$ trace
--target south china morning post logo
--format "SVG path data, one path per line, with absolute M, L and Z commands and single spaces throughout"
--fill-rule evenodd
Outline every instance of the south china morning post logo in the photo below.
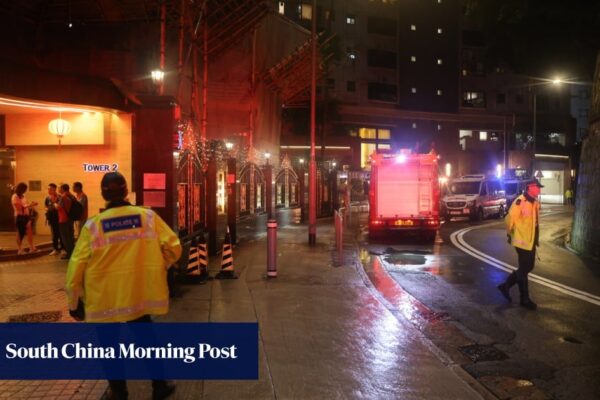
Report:
M 10 360 L 17 359 L 62 359 L 120 359 L 141 360 L 145 359 L 162 360 L 180 360 L 184 363 L 193 363 L 199 360 L 210 359 L 238 359 L 236 344 L 223 347 L 215 347 L 208 343 L 200 343 L 194 347 L 187 347 L 173 346 L 170 342 L 164 347 L 140 347 L 132 343 L 120 343 L 118 347 L 98 347 L 90 343 L 84 344 L 78 342 L 74 343 L 66 343 L 59 347 L 50 342 L 37 347 L 21 347 L 15 343 L 8 343 L 5 347 L 5 358 Z
M 258 323 L 189 323 L 81 324 L 67 323 L 39 324 L 8 324 L 0 324 L 0 379 L 258 379 Z

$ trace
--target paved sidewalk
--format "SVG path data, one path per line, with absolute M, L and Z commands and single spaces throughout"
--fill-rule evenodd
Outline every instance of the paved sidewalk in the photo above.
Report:
M 411 324 L 398 319 L 379 301 L 372 288 L 366 285 L 358 263 L 350 262 L 340 267 L 333 267 L 333 223 L 326 219 L 318 228 L 318 245 L 312 248 L 307 245 L 307 226 L 291 226 L 280 229 L 278 239 L 279 277 L 266 281 L 266 241 L 264 235 L 253 241 L 241 244 L 234 249 L 234 261 L 239 280 L 213 280 L 203 285 L 193 284 L 181 286 L 182 295 L 172 301 L 171 312 L 160 321 L 259 322 L 259 379 L 255 381 L 178 381 L 174 399 L 475 399 L 482 398 L 448 366 L 435 353 Z M 4 296 L 8 288 L 13 288 L 0 311 L 1 320 L 17 313 L 58 310 L 65 312 L 63 285 L 65 264 L 45 256 L 40 259 L 0 265 L 0 285 Z M 103 381 L 5 381 L 0 383 L 0 397 L 59 399 L 98 399 L 105 388 Z M 151 397 L 150 382 L 132 381 L 129 385 L 131 399 L 147 399 Z M 213 276 L 220 260 L 213 257 L 211 264 Z

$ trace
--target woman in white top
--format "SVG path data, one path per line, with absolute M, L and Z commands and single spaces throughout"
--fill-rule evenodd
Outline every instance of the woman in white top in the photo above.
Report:
M 15 188 L 11 200 L 15 218 L 15 223 L 17 230 L 17 238 L 16 238 L 18 249 L 18 254 L 23 254 L 22 241 L 25 235 L 27 236 L 30 252 L 34 252 L 38 250 L 33 243 L 32 223 L 29 212 L 31 208 L 37 206 L 36 202 L 29 203 L 26 199 L 24 195 L 28 188 L 25 183 L 21 182 Z

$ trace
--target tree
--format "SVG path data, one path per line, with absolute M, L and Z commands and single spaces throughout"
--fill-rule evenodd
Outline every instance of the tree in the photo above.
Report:
M 464 14 L 467 19 L 481 24 L 486 35 L 488 50 L 487 64 L 489 68 L 505 65 L 520 73 L 538 76 L 550 76 L 563 73 L 564 78 L 590 79 L 594 70 L 596 52 L 600 49 L 600 35 L 597 30 L 600 25 L 600 2 L 583 0 L 568 1 L 560 0 L 464 0 Z

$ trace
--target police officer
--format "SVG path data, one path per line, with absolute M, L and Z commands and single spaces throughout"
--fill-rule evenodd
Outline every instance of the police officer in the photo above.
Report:
M 518 267 L 517 271 L 511 273 L 505 282 L 499 285 L 498 288 L 504 297 L 510 302 L 511 298 L 509 293 L 510 289 L 515 283 L 518 285 L 520 293 L 520 305 L 531 310 L 535 310 L 538 306 L 529 298 L 528 281 L 528 273 L 532 271 L 535 263 L 536 249 L 539 244 L 539 200 L 540 188 L 544 188 L 536 178 L 527 185 L 526 191 L 517 198 L 511 207 L 506 218 L 508 243 L 513 245 L 517 251 L 518 259 Z
M 89 219 L 85 224 L 69 262 L 66 285 L 70 312 L 75 319 L 90 322 L 152 322 L 150 315 L 167 314 L 168 308 L 167 269 L 181 256 L 181 246 L 178 237 L 160 217 L 150 209 L 134 206 L 125 200 L 128 193 L 126 180 L 119 172 L 112 172 L 104 175 L 101 184 L 102 195 L 107 203 L 105 211 Z M 126 380 L 109 380 L 108 399 L 128 399 Z M 154 380 L 153 385 L 153 399 L 164 399 L 174 392 L 175 387 L 163 380 Z

